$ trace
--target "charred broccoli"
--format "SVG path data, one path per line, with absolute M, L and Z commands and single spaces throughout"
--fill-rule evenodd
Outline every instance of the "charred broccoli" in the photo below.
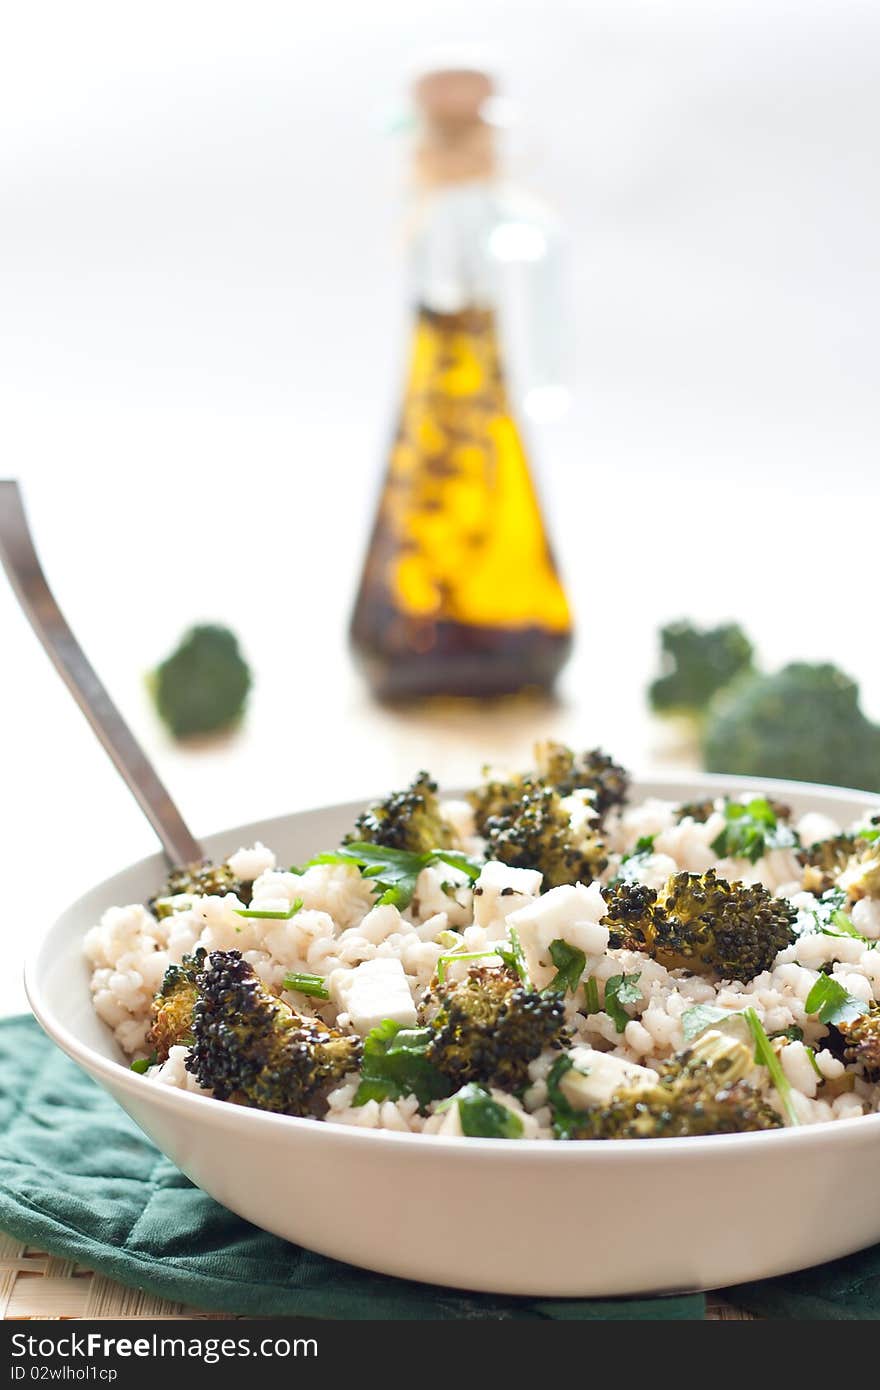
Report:
M 728 883 L 711 869 L 700 875 L 683 872 L 671 876 L 659 893 L 638 884 L 621 883 L 604 890 L 609 909 L 603 920 L 609 927 L 611 945 L 645 952 L 669 969 L 683 968 L 693 974 L 716 973 L 724 978 L 747 982 L 772 966 L 777 954 L 795 939 L 793 927 L 798 913 L 786 898 L 773 898 L 761 884 Z
M 855 842 L 852 855 L 845 865 L 838 880 L 838 885 L 852 901 L 869 896 L 880 896 L 880 840 L 868 840 L 857 838 Z
M 844 1057 L 846 1061 L 862 1065 L 869 1080 L 880 1080 L 880 1004 L 872 1003 L 866 1012 L 850 1021 L 839 1022 L 835 1025 L 843 1036 L 846 1046 Z
M 528 1083 L 528 1065 L 547 1047 L 559 1042 L 566 1021 L 563 997 L 557 993 L 542 994 L 524 987 L 515 972 L 508 968 L 472 967 L 460 983 L 435 983 L 422 1002 L 422 1014 L 433 1034 L 427 1053 L 428 1060 L 458 1088 L 469 1082 L 491 1083 L 514 1093 Z
M 300 1016 L 267 991 L 239 951 L 214 951 L 195 976 L 198 995 L 192 1018 L 193 1043 L 185 1065 L 201 1086 L 211 1090 L 216 1098 L 272 1111 L 299 1116 L 315 1114 L 328 1089 L 360 1064 L 361 1040 L 341 1034 L 317 1018 Z
M 793 663 L 773 676 L 756 675 L 719 698 L 711 712 L 703 740 L 703 764 L 710 771 L 784 778 L 850 786 L 871 791 L 880 791 L 880 728 L 869 721 L 860 709 L 858 685 L 834 666 Z
M 582 1116 L 569 1112 L 564 1118 L 566 1135 L 578 1139 L 626 1139 L 683 1137 L 781 1128 L 781 1118 L 745 1079 L 755 1063 L 752 1048 L 739 1040 L 711 1029 L 685 1050 L 662 1065 L 655 1084 L 629 1081 L 618 1088 L 607 1103 L 584 1110 Z
M 591 804 L 601 818 L 611 807 L 625 803 L 629 785 L 629 774 L 608 755 L 598 748 L 576 754 L 568 747 L 558 742 L 544 741 L 535 745 L 536 767 L 536 780 L 554 789 L 563 797 L 571 795 L 574 791 L 584 789 L 592 792 Z
M 152 1024 L 146 1040 L 160 1063 L 165 1061 L 172 1046 L 191 1041 L 194 1008 L 198 997 L 197 974 L 202 969 L 206 953 L 204 948 L 200 948 L 191 956 L 184 956 L 179 965 L 173 964 L 166 971 L 162 985 L 152 1004 Z
M 802 887 L 818 896 L 835 886 L 839 876 L 856 851 L 856 837 L 847 832 L 817 842 L 798 851 L 797 858 L 803 869 Z
M 591 792 L 590 803 L 600 818 L 611 808 L 624 802 L 628 791 L 629 779 L 625 770 L 599 748 L 577 754 L 559 742 L 545 741 L 535 744 L 536 769 L 509 778 L 489 780 L 471 793 L 469 799 L 474 809 L 477 829 L 482 834 L 486 821 L 493 817 L 508 814 L 527 796 L 542 788 L 550 788 L 565 798 L 578 790 Z
M 704 823 L 709 820 L 716 810 L 715 800 L 710 798 L 704 800 L 682 803 L 676 809 L 675 815 L 678 823 L 688 818 L 697 823 Z
M 752 669 L 753 646 L 738 624 L 727 624 L 711 629 L 700 630 L 688 621 L 683 620 L 661 628 L 660 635 L 662 674 L 650 685 L 648 694 L 651 706 L 659 715 L 683 714 L 692 718 L 702 717 L 714 695 L 733 680 Z
M 538 785 L 528 787 L 517 802 L 485 821 L 482 831 L 487 843 L 487 855 L 513 867 L 537 869 L 543 874 L 543 889 L 579 881 L 589 883 L 600 875 L 608 863 L 605 845 L 587 818 L 577 829 L 572 823 L 571 813 L 556 790 Z
M 217 733 L 238 724 L 243 715 L 252 680 L 250 669 L 240 650 L 237 638 L 230 630 L 220 625 L 207 624 L 194 627 L 185 633 L 174 652 L 164 660 L 148 678 L 148 683 L 158 714 L 175 738 L 182 739 L 195 735 Z
M 200 862 L 174 868 L 170 872 L 163 892 L 148 901 L 147 907 L 158 919 L 168 916 L 178 909 L 189 905 L 189 899 L 194 896 L 223 896 L 234 893 L 245 906 L 250 900 L 252 885 L 237 878 L 227 863 L 215 864 L 207 859 Z
M 352 834 L 347 837 L 347 842 L 376 844 L 388 848 L 420 854 L 453 845 L 455 838 L 453 828 L 441 815 L 437 784 L 432 780 L 427 772 L 421 771 L 408 789 L 393 793 L 384 800 L 371 805 L 358 817 Z

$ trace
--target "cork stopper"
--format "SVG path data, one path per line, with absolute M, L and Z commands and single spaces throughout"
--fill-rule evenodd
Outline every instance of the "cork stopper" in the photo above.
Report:
M 484 118 L 487 104 L 494 94 L 494 83 L 487 73 L 476 69 L 444 68 L 424 73 L 414 84 L 413 96 L 422 123 L 415 150 L 414 160 L 417 180 L 425 187 L 484 179 L 496 172 L 493 130 Z

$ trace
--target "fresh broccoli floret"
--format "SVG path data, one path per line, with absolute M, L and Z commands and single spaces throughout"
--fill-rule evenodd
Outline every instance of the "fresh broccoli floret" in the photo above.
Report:
M 772 897 L 761 884 L 728 883 L 711 869 L 700 875 L 683 872 L 671 876 L 659 893 L 637 884 L 621 883 L 604 890 L 609 911 L 603 920 L 610 928 L 610 945 L 645 952 L 669 969 L 683 968 L 693 974 L 715 973 L 723 978 L 747 982 L 772 966 L 777 954 L 795 939 L 793 927 L 798 913 L 787 899 Z
M 649 686 L 649 701 L 653 709 L 659 714 L 681 714 L 699 718 L 704 714 L 712 697 L 735 678 L 741 676 L 752 669 L 753 646 L 741 628 L 734 624 L 727 624 L 711 629 L 700 630 L 687 620 L 665 626 L 660 632 L 662 674 Z
M 588 818 L 578 829 L 572 825 L 570 812 L 556 790 L 547 787 L 533 786 L 526 790 L 518 802 L 484 822 L 482 831 L 487 843 L 487 856 L 514 867 L 537 869 L 543 874 L 543 890 L 578 881 L 588 884 L 600 875 L 608 863 L 605 844 Z
M 216 1098 L 271 1111 L 300 1116 L 316 1113 L 329 1088 L 360 1064 L 361 1046 L 359 1038 L 343 1035 L 316 1018 L 300 1016 L 267 991 L 239 951 L 214 951 L 196 977 L 198 993 L 192 1020 L 193 1043 L 185 1065 L 201 1086 L 211 1090 Z
M 575 1139 L 625 1139 L 682 1137 L 772 1129 L 782 1126 L 780 1117 L 745 1079 L 754 1064 L 753 1048 L 730 1036 L 712 1029 L 660 1068 L 656 1084 L 626 1083 L 618 1088 L 607 1104 L 566 1116 L 565 1132 Z
M 197 974 L 202 969 L 206 951 L 200 947 L 192 956 L 184 956 L 180 964 L 172 964 L 166 971 L 162 985 L 152 1004 L 152 1024 L 146 1040 L 160 1063 L 165 1061 L 172 1046 L 191 1041 L 194 1008 L 198 997 Z
M 437 784 L 422 770 L 409 788 L 391 794 L 384 800 L 368 807 L 356 821 L 354 830 L 345 842 L 370 843 L 393 849 L 424 855 L 433 849 L 448 848 L 455 843 L 454 829 L 441 815 Z
M 566 1023 L 563 997 L 557 993 L 542 994 L 524 987 L 515 972 L 508 968 L 472 967 L 460 983 L 435 983 L 422 1002 L 422 1017 L 434 1034 L 427 1053 L 429 1061 L 458 1088 L 469 1082 L 491 1083 L 507 1091 L 516 1092 L 528 1083 L 528 1065 L 546 1048 L 558 1042 Z
M 791 664 L 773 676 L 755 676 L 719 698 L 710 713 L 703 740 L 704 765 L 709 771 L 784 778 L 849 786 L 880 792 L 880 728 L 869 721 L 860 710 L 858 684 L 832 665 Z
M 866 1012 L 848 1022 L 840 1022 L 835 1025 L 843 1036 L 846 1044 L 844 1055 L 845 1061 L 862 1065 L 866 1076 L 869 1080 L 880 1080 L 880 1004 L 872 1003 Z
M 238 723 L 243 715 L 252 680 L 250 669 L 241 652 L 236 636 L 224 626 L 207 624 L 193 627 L 182 638 L 175 651 L 160 664 L 147 680 L 158 713 L 174 737 L 179 739 L 224 731 Z
M 507 778 L 489 780 L 470 794 L 469 799 L 474 809 L 477 829 L 482 834 L 486 821 L 490 818 L 508 814 L 528 795 L 543 787 L 553 789 L 563 798 L 578 790 L 592 792 L 590 803 L 600 819 L 612 807 L 625 802 L 630 779 L 625 769 L 598 748 L 577 754 L 561 743 L 546 741 L 535 744 L 536 769 Z
M 225 896 L 233 893 L 246 906 L 250 900 L 252 885 L 237 878 L 227 863 L 215 864 L 207 859 L 200 862 L 174 868 L 170 871 L 163 891 L 147 903 L 148 909 L 158 918 L 166 917 L 183 907 L 189 906 L 190 898 L 197 896 Z

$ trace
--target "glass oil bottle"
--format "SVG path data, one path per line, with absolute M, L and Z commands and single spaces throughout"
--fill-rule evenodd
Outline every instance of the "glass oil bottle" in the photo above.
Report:
M 351 622 L 351 646 L 376 697 L 393 700 L 436 695 L 488 696 L 551 688 L 572 647 L 572 617 L 549 540 L 506 375 L 497 268 L 492 256 L 492 245 L 534 244 L 543 234 L 520 208 L 515 212 L 497 177 L 493 130 L 483 115 L 492 96 L 491 80 L 482 71 L 447 70 L 426 74 L 415 87 L 422 125 L 415 167 L 422 192 L 412 246 L 415 311 L 403 400 Z

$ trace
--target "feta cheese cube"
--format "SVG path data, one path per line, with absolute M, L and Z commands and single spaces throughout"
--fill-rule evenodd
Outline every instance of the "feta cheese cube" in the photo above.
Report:
M 475 924 L 487 930 L 494 923 L 499 923 L 499 932 L 490 935 L 489 941 L 499 939 L 504 935 L 506 918 L 512 913 L 529 904 L 539 895 L 542 878 L 540 871 L 512 867 L 498 861 L 489 861 L 483 868 L 475 885 L 473 907 Z
M 587 1047 L 576 1047 L 569 1053 L 574 1067 L 562 1076 L 559 1083 L 562 1093 L 571 1106 L 577 1109 L 586 1109 L 592 1106 L 606 1104 L 623 1084 L 649 1086 L 657 1082 L 657 1075 L 653 1070 Z
M 551 890 L 535 901 L 509 915 L 506 926 L 516 928 L 532 980 L 540 989 L 550 981 L 556 971 L 549 954 L 550 942 L 560 938 L 589 957 L 599 957 L 608 949 L 609 929 L 599 923 L 607 908 L 597 882 L 588 887 L 581 884 L 560 886 Z
M 350 970 L 336 970 L 330 980 L 331 994 L 339 1010 L 348 1014 L 351 1028 L 362 1036 L 388 1018 L 404 1027 L 415 1027 L 417 1017 L 408 982 L 400 959 L 396 957 L 383 957 L 365 961 Z

